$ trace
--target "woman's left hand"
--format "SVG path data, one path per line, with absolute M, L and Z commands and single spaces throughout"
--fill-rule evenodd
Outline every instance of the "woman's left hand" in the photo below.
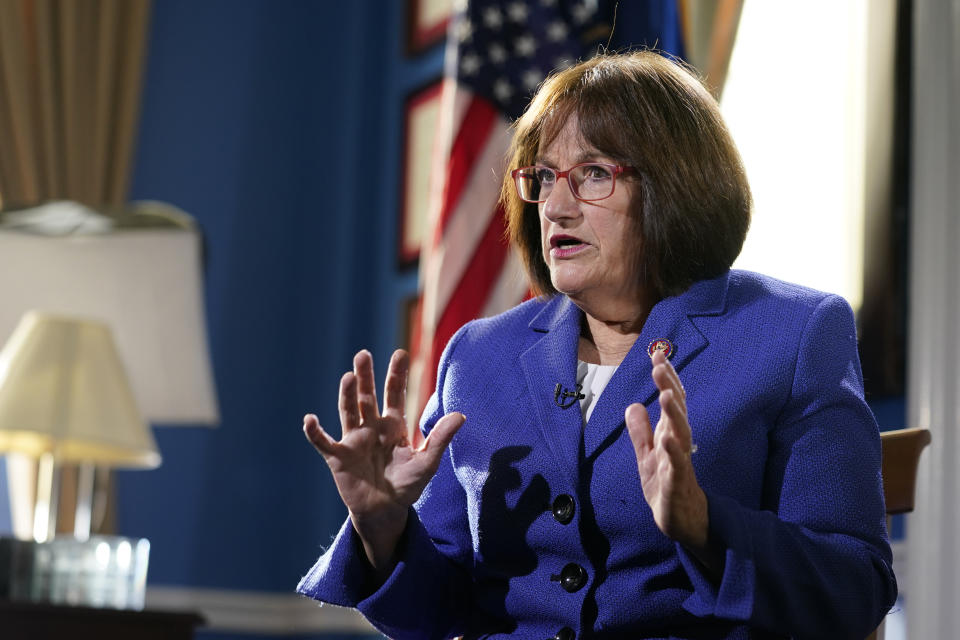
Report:
M 652 511 L 656 524 L 665 535 L 682 544 L 699 557 L 707 552 L 708 532 L 708 513 L 706 496 L 698 484 L 691 459 L 693 448 L 691 429 L 687 417 L 686 394 L 676 372 L 661 351 L 654 351 L 652 377 L 660 393 L 659 398 L 661 413 L 656 429 L 652 429 L 647 411 L 643 404 L 637 403 L 630 405 L 625 412 L 626 425 L 635 450 L 644 496 Z

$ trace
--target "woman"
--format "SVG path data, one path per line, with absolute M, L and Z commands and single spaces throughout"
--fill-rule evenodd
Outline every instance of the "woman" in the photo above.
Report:
M 408 443 L 401 417 L 408 359 L 396 352 L 388 368 L 383 415 L 378 412 L 371 356 L 362 351 L 340 383 L 342 439 L 336 442 L 308 415 L 303 429 L 329 465 L 350 516 L 335 541 L 301 583 L 298 590 L 323 601 L 355 607 L 393 638 L 493 637 L 572 638 L 863 638 L 896 599 L 879 474 L 880 452 L 876 423 L 863 398 L 852 312 L 840 298 L 729 268 L 741 247 L 749 221 L 750 195 L 743 168 L 714 101 L 695 78 L 670 60 L 647 51 L 623 56 L 601 56 L 548 78 L 515 129 L 510 165 L 502 190 L 512 241 L 523 257 L 537 298 L 499 316 L 469 323 L 450 340 L 439 366 L 437 388 L 420 422 L 423 435 Z

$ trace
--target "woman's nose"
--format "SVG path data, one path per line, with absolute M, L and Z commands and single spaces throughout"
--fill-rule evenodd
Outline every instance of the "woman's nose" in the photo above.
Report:
M 576 217 L 580 215 L 579 202 L 573 195 L 568 179 L 565 177 L 557 180 L 557 182 L 551 190 L 546 200 L 542 206 L 542 212 L 545 217 L 551 221 L 555 221 L 566 218 Z

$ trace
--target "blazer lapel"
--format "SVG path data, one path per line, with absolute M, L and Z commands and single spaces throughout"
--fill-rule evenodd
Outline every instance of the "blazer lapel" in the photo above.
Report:
M 618 430 L 623 429 L 625 409 L 632 403 L 641 402 L 647 406 L 651 421 L 655 425 L 659 417 L 659 405 L 653 402 L 657 395 L 657 390 L 651 376 L 652 367 L 648 351 L 651 341 L 668 339 L 674 348 L 670 360 L 682 380 L 684 367 L 710 344 L 708 338 L 698 327 L 696 317 L 722 314 L 729 273 L 715 279 L 697 282 L 682 295 L 664 299 L 655 305 L 645 323 L 640 336 L 618 368 L 598 400 L 584 433 L 584 453 L 588 459 L 619 436 Z
M 568 408 L 562 408 L 555 402 L 555 390 L 558 382 L 564 390 L 573 391 L 576 383 L 577 353 L 582 312 L 564 296 L 555 296 L 529 324 L 530 329 L 545 334 L 519 357 L 530 396 L 529 401 L 534 405 L 541 434 L 557 462 L 561 465 L 573 485 L 577 482 L 577 464 L 582 426 L 582 418 L 579 402 L 575 400 Z

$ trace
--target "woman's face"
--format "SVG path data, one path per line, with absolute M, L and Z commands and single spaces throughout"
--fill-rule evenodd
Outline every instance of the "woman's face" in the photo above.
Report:
M 635 273 L 639 248 L 628 213 L 633 185 L 621 175 L 611 196 L 600 201 L 582 202 L 574 197 L 566 179 L 558 180 L 545 202 L 538 204 L 539 211 L 543 257 L 549 268 L 554 288 L 569 297 L 588 313 L 601 320 L 618 321 L 623 319 L 616 316 L 634 308 L 640 298 L 640 285 Z M 578 118 L 574 115 L 570 117 L 559 134 L 547 147 L 539 150 L 535 163 L 561 171 L 583 162 L 618 163 L 584 141 L 580 133 Z

